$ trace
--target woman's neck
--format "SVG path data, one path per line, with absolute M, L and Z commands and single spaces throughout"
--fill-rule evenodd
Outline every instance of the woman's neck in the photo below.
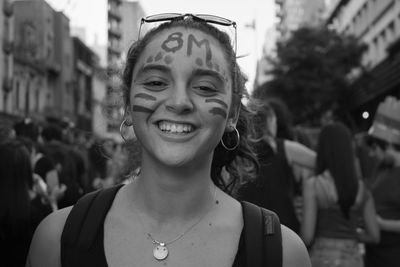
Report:
M 171 167 L 159 165 L 147 164 L 145 161 L 141 168 L 140 175 L 136 178 L 132 184 L 132 198 L 135 202 L 135 206 L 150 213 L 148 214 L 158 220 L 163 220 L 170 219 L 177 216 L 181 217 L 183 216 L 189 218 L 197 215 L 198 212 L 209 206 L 212 200 L 215 187 L 210 177 L 210 167 L 204 166 L 196 166 L 195 168 L 185 167 Z

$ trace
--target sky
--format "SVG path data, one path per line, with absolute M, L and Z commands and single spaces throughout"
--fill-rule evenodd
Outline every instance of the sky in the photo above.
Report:
M 256 67 L 256 59 L 261 56 L 262 46 L 266 38 L 266 34 L 267 29 L 271 29 L 276 21 L 274 0 L 138 0 L 141 4 L 146 15 L 169 12 L 180 13 L 185 13 L 212 14 L 227 18 L 237 22 L 238 40 L 238 56 L 244 56 L 239 59 L 239 63 L 243 70 L 249 77 L 251 85 L 254 78 Z M 70 23 L 72 27 L 77 27 L 84 28 L 86 33 L 86 40 L 88 45 L 92 45 L 95 41 L 99 44 L 106 44 L 107 24 L 107 0 L 45 0 L 58 11 L 63 11 L 70 19 Z M 267 36 L 267 38 L 273 39 L 274 35 Z M 253 24 L 255 28 L 249 26 Z

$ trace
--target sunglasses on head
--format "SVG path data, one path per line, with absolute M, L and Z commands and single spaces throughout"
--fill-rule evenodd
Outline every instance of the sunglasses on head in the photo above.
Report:
M 178 13 L 163 13 L 161 14 L 152 15 L 141 19 L 138 38 L 140 39 L 140 35 L 142 26 L 145 23 L 163 22 L 166 21 L 184 20 L 190 18 L 196 21 L 224 26 L 233 27 L 235 32 L 233 47 L 235 54 L 237 51 L 237 27 L 236 22 L 225 18 L 213 15 L 203 14 Z

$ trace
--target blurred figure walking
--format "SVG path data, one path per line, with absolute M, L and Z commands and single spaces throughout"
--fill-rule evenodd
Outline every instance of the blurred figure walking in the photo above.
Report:
M 371 149 L 372 154 L 379 159 L 380 165 L 375 180 L 371 183 L 371 188 L 374 198 L 378 216 L 377 217 L 379 226 L 381 230 L 381 240 L 379 244 L 366 246 L 366 267 L 390 267 L 399 266 L 400 258 L 400 158 L 400 100 L 388 96 L 378 107 L 373 124 L 368 133 L 367 142 Z
M 30 154 L 26 146 L 21 142 L 14 140 L 4 142 L 0 146 L 0 247 L 1 265 L 9 267 L 20 266 L 24 266 L 30 243 L 35 229 L 41 220 L 51 212 L 51 206 L 42 202 L 41 193 L 43 193 L 43 186 L 39 185 L 40 180 L 34 180 L 33 177 Z
M 313 267 L 326 266 L 349 267 L 364 267 L 362 256 L 358 245 L 359 241 L 366 242 L 379 242 L 379 230 L 375 215 L 374 203 L 370 193 L 356 172 L 356 165 L 351 133 L 342 123 L 334 123 L 323 127 L 319 136 L 317 151 L 317 163 L 316 167 L 317 175 L 306 181 L 303 188 L 304 210 L 301 232 L 302 237 L 305 243 L 310 249 L 311 262 Z M 365 225 L 365 230 L 357 227 L 361 216 Z
M 245 184 L 239 191 L 239 198 L 276 212 L 282 223 L 289 228 L 299 234 L 300 226 L 299 218 L 297 218 L 294 203 L 295 183 L 302 182 L 295 179 L 293 172 L 293 166 L 299 166 L 310 169 L 314 169 L 316 153 L 298 142 L 277 138 L 278 123 L 276 115 L 273 108 L 267 103 L 253 98 L 250 106 L 255 112 L 253 118 L 255 127 L 251 139 L 255 148 L 260 167 L 259 173 L 256 180 Z

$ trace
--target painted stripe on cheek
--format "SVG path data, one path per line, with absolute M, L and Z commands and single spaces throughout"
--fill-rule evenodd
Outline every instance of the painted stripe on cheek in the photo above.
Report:
M 214 107 L 210 110 L 209 111 L 210 113 L 214 115 L 219 115 L 223 117 L 225 119 L 227 118 L 227 114 L 225 110 L 221 108 L 215 107 Z
M 142 98 L 142 99 L 154 101 L 158 99 L 153 96 L 145 93 L 137 93 L 139 94 L 135 94 L 134 97 L 135 98 Z
M 137 112 L 152 113 L 154 112 L 154 110 L 141 106 L 137 105 L 133 105 L 132 110 L 132 111 Z
M 224 106 L 227 110 L 228 106 L 224 101 L 217 99 L 206 99 L 205 102 L 207 103 L 212 102 L 217 103 L 223 106 Z

